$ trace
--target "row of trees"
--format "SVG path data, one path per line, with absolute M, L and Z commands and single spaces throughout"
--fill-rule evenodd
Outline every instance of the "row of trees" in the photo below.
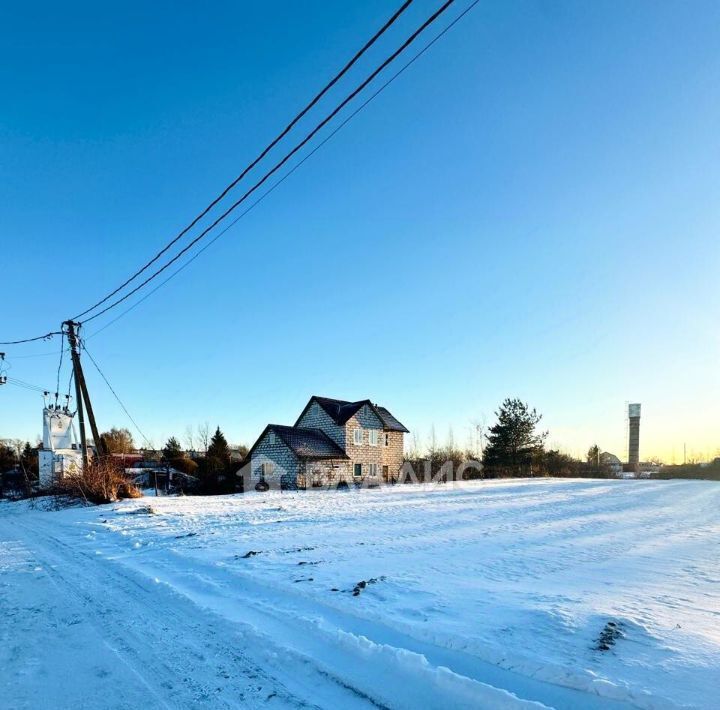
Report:
M 548 435 L 547 431 L 537 430 L 543 416 L 516 397 L 504 400 L 496 414 L 499 421 L 489 430 L 488 443 L 483 454 L 483 463 L 486 476 L 526 476 L 531 475 L 566 477 L 611 477 L 613 474 L 610 468 L 602 463 L 599 450 L 596 445 L 589 450 L 586 462 L 580 460 L 554 449 L 545 449 L 545 443 Z
M 17 469 L 24 470 L 31 476 L 37 477 L 38 471 L 38 464 L 37 447 L 32 447 L 30 443 L 19 440 L 15 441 L 9 441 L 5 440 L 0 445 L 0 473 Z
M 209 424 L 205 423 L 195 428 L 188 425 L 183 436 L 184 448 L 176 436 L 170 437 L 178 451 L 197 452 L 206 455 L 212 442 L 213 436 Z M 136 449 L 131 432 L 125 428 L 113 428 L 101 434 L 101 438 L 108 452 L 118 454 L 128 454 L 134 452 Z M 147 442 L 148 450 L 155 450 L 151 442 Z
M 0 497 L 7 495 L 13 497 L 29 495 L 39 476 L 39 471 L 37 447 L 33 447 L 30 443 L 20 440 L 0 440 Z
M 454 472 L 464 466 L 463 478 L 477 478 L 544 476 L 549 475 L 561 477 L 612 477 L 612 470 L 600 462 L 599 451 L 589 450 L 587 463 L 556 450 L 544 448 L 548 433 L 538 428 L 543 416 L 517 398 L 506 398 L 496 412 L 497 422 L 488 430 L 487 443 L 482 451 L 463 450 L 454 446 L 452 437 L 446 446 L 438 448 L 433 443 L 425 456 L 416 452 L 405 458 L 412 467 L 416 480 L 426 480 L 439 475 L 443 477 L 443 468 L 451 461 Z M 482 470 L 466 466 L 466 461 L 481 458 Z
M 156 461 L 159 465 L 165 464 L 182 473 L 188 477 L 183 487 L 186 492 L 204 494 L 227 493 L 236 492 L 239 479 L 235 476 L 237 461 L 233 461 L 229 444 L 221 429 L 217 427 L 215 433 L 208 438 L 203 453 L 185 450 L 176 436 L 171 436 L 161 450 L 144 450 L 143 455 L 147 459 Z M 129 454 L 135 451 L 135 446 L 131 432 L 126 429 L 113 428 L 101 435 L 105 450 L 111 454 Z M 247 451 L 245 447 L 238 447 L 237 454 L 242 458 Z M 202 426 L 199 435 L 202 443 Z

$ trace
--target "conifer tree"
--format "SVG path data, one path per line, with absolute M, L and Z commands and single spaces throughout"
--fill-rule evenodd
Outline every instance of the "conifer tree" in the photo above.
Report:
M 183 450 L 178 440 L 173 435 L 167 442 L 163 450 L 163 455 L 166 460 L 171 461 L 183 456 Z
M 499 422 L 489 429 L 488 442 L 483 454 L 483 464 L 487 474 L 525 475 L 529 473 L 533 456 L 543 451 L 544 442 L 548 432 L 536 432 L 536 426 L 543 417 L 534 409 L 530 410 L 529 406 L 517 398 L 506 398 L 496 413 Z
M 207 459 L 217 459 L 226 465 L 230 460 L 230 451 L 228 443 L 224 435 L 221 431 L 219 427 L 217 427 L 216 431 L 211 438 L 207 453 Z

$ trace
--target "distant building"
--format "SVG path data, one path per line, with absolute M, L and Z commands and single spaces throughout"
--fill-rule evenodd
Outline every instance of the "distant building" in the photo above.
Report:
M 620 459 L 614 454 L 607 452 L 602 452 L 599 457 L 601 466 L 611 471 L 613 475 L 618 476 L 622 474 L 623 470 L 623 465 Z
M 397 480 L 403 463 L 404 435 L 408 430 L 385 408 L 366 400 L 352 402 L 322 397 L 312 396 L 294 426 L 268 425 L 248 453 L 244 463 L 250 464 L 250 473 L 253 484 L 263 481 L 289 489 L 332 486 L 342 483 L 351 483 L 375 485 L 382 481 Z

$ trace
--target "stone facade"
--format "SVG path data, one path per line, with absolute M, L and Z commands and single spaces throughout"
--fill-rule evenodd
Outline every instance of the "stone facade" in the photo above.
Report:
M 336 487 L 340 484 L 345 483 L 349 485 L 352 483 L 351 467 L 347 460 L 308 460 L 303 463 L 302 470 L 297 479 L 297 487 L 301 489 L 317 488 L 322 487 Z
M 382 475 L 383 457 L 382 443 L 383 427 L 382 422 L 372 410 L 366 405 L 347 421 L 345 428 L 345 438 L 347 442 L 345 450 L 351 461 L 351 469 L 353 481 L 358 484 L 375 485 L 379 483 Z M 360 440 L 359 444 L 355 443 L 356 431 Z M 371 444 L 371 439 L 374 435 L 375 444 Z
M 346 440 L 346 427 L 341 426 L 336 424 L 323 408 L 316 402 L 311 401 L 302 414 L 295 426 L 321 429 L 343 449 L 345 448 Z
M 274 488 L 293 489 L 297 488 L 297 477 L 301 470 L 301 462 L 294 452 L 277 436 L 271 431 L 266 431 L 255 446 L 250 460 L 252 485 L 256 485 L 263 477 L 269 485 Z
M 385 482 L 398 480 L 404 459 L 404 433 L 396 431 L 384 431 L 382 445 L 383 455 L 383 462 L 382 477 Z
M 292 442 L 295 451 L 270 429 L 266 430 L 250 451 L 250 467 L 253 485 L 263 477 L 271 487 L 279 484 L 286 489 L 308 489 L 314 487 L 335 487 L 340 484 L 371 486 L 398 480 L 403 463 L 404 445 L 404 431 L 397 430 L 401 425 L 394 419 L 384 422 L 381 416 L 386 417 L 388 411 L 366 402 L 344 403 L 352 406 L 348 413 L 355 412 L 345 421 L 334 412 L 335 419 L 313 397 L 301 414 L 292 431 L 309 430 L 320 430 L 340 448 L 339 455 L 344 452 L 347 458 L 314 457 L 305 453 Z M 279 427 L 279 431 L 286 437 L 288 428 Z

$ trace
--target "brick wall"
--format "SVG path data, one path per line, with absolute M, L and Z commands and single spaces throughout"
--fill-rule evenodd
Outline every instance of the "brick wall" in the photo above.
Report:
M 273 487 L 277 486 L 278 478 L 281 487 L 285 489 L 296 489 L 298 485 L 297 477 L 301 467 L 298 458 L 290 448 L 273 432 L 265 432 L 251 457 L 251 470 L 252 486 L 260 480 L 262 473 L 262 463 L 271 462 L 274 466 L 274 471 L 272 477 L 266 477 L 267 482 Z
M 343 449 L 345 448 L 345 427 L 337 425 L 325 411 L 317 402 L 313 402 L 310 406 L 301 416 L 297 423 L 297 427 L 314 428 L 320 429 L 324 432 Z
M 369 483 L 380 482 L 382 478 L 383 454 L 383 423 L 366 404 L 345 424 L 345 436 L 347 443 L 345 450 L 350 459 L 350 470 L 353 481 Z M 354 442 L 354 432 L 357 428 L 362 432 L 362 443 L 357 446 Z M 377 432 L 377 446 L 372 446 L 369 442 L 369 434 L 371 430 Z M 354 476 L 354 466 L 357 462 L 362 465 L 362 476 L 358 477 Z M 377 468 L 377 476 L 373 478 L 370 474 L 370 464 L 375 464 Z
M 331 461 L 325 460 L 305 461 L 302 466 L 303 473 L 298 475 L 298 488 L 327 487 L 335 487 L 341 482 L 352 483 L 352 478 L 350 464 L 344 460 Z
M 382 442 L 383 462 L 383 466 L 387 466 L 387 476 L 382 476 L 386 482 L 389 478 L 397 479 L 403 463 L 404 453 L 404 433 L 395 431 L 383 432 Z M 385 444 L 385 438 L 387 435 L 387 447 Z

